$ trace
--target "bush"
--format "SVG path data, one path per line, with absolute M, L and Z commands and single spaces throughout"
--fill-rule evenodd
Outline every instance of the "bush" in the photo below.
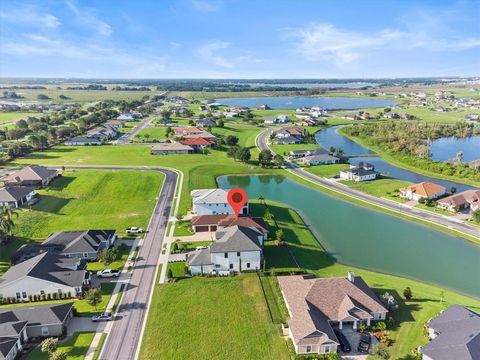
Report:
M 411 289 L 410 287 L 406 287 L 403 292 L 403 297 L 404 295 L 405 299 L 409 300 L 413 298 L 413 294 Z

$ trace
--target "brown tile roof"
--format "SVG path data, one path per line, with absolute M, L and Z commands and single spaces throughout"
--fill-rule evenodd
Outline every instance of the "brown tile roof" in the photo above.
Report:
M 416 184 L 406 187 L 399 189 L 402 190 L 408 190 L 414 193 L 424 196 L 428 197 L 436 195 L 438 192 L 446 190 L 446 188 L 440 185 L 430 182 L 422 182 L 417 184 Z
M 289 324 L 294 340 L 297 344 L 312 344 L 310 337 L 313 334 L 319 337 L 314 341 L 337 341 L 329 322 L 334 321 L 350 321 L 371 318 L 373 313 L 386 313 L 387 309 L 381 304 L 377 297 L 360 276 L 354 277 L 354 283 L 345 278 L 310 278 L 303 276 L 283 276 L 277 278 L 291 316 Z
M 216 215 L 205 215 L 195 216 L 191 218 L 191 224 L 194 226 L 213 225 L 217 225 L 219 221 L 223 219 L 229 215 L 227 214 L 220 214 Z
M 268 227 L 264 221 L 260 218 L 253 218 L 247 215 L 245 216 L 241 216 L 237 219 L 235 215 L 229 214 L 218 214 L 216 215 L 204 215 L 196 216 L 192 217 L 191 222 L 192 226 L 218 225 L 220 227 L 228 227 L 236 225 L 246 227 L 255 228 L 259 230 L 264 233 L 268 233 Z

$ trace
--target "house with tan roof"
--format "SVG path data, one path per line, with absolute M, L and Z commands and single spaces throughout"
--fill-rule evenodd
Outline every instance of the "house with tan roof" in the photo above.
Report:
M 228 190 L 220 189 L 198 189 L 196 190 L 192 190 L 191 193 L 193 208 L 193 212 L 197 215 L 206 215 L 229 214 L 233 214 L 235 213 L 233 209 L 228 202 L 227 198 Z M 247 202 L 239 213 L 243 214 L 249 214 L 249 206 Z
M 356 330 L 361 322 L 370 325 L 372 321 L 381 321 L 386 319 L 387 311 L 378 298 L 361 277 L 355 276 L 354 272 L 349 272 L 347 278 L 342 277 L 336 278 L 316 278 L 311 275 L 279 276 L 278 281 L 290 318 L 288 322 L 288 333 L 294 345 L 297 354 L 321 354 L 336 353 L 339 342 L 333 330 L 337 329 L 341 330 L 349 325 Z
M 151 154 L 154 155 L 181 154 L 186 154 L 193 153 L 194 149 L 190 146 L 179 143 L 163 143 L 159 144 L 156 144 L 156 145 L 152 147 Z
M 1 178 L 5 186 L 34 186 L 39 187 L 48 185 L 53 179 L 59 175 L 58 170 L 54 169 L 49 169 L 43 166 L 35 165 L 27 166 L 23 168 Z
M 218 214 L 214 215 L 201 215 L 192 217 L 191 222 L 192 227 L 195 232 L 210 232 L 219 230 L 228 227 L 237 225 L 252 228 L 256 228 L 264 234 L 264 238 L 266 239 L 269 231 L 267 225 L 262 218 L 253 218 L 248 215 L 241 215 L 237 218 L 235 215 L 229 214 Z
M 400 197 L 412 200 L 418 201 L 423 198 L 431 200 L 432 199 L 436 199 L 446 194 L 446 188 L 440 185 L 430 182 L 422 182 L 417 184 L 406 187 L 399 189 L 400 193 Z
M 452 212 L 457 212 L 469 208 L 473 211 L 477 210 L 480 206 L 480 190 L 467 190 L 462 192 L 461 192 L 438 200 L 438 207 Z

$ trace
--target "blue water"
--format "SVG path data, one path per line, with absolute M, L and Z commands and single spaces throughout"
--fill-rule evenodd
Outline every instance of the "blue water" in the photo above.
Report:
M 295 109 L 305 107 L 321 106 L 321 108 L 330 110 L 335 109 L 352 109 L 371 108 L 392 106 L 396 104 L 396 102 L 391 100 L 339 97 L 253 97 L 249 98 L 228 98 L 216 99 L 215 101 L 223 105 L 255 108 L 262 104 L 266 104 L 273 109 Z
M 456 152 L 463 151 L 463 162 L 467 162 L 480 159 L 480 136 L 473 136 L 465 138 L 447 137 L 438 139 L 432 142 L 430 149 L 432 155 L 432 159 L 440 161 L 444 161 L 455 158 Z
M 343 263 L 368 269 L 417 279 L 429 283 L 433 283 L 465 293 L 480 297 L 480 284 L 478 276 L 480 272 L 480 247 L 465 240 L 431 228 L 393 216 L 356 205 L 331 196 L 278 175 L 274 176 L 225 176 L 218 179 L 219 188 L 241 187 L 246 191 L 250 199 L 256 199 L 260 196 L 266 199 L 281 202 L 300 211 L 313 232 L 317 235 L 325 249 L 337 259 Z
M 360 161 L 364 161 L 374 164 L 376 170 L 389 177 L 409 181 L 415 183 L 426 181 L 434 182 L 446 187 L 448 192 L 453 186 L 459 191 L 473 189 L 473 187 L 450 181 L 441 180 L 412 172 L 393 165 L 378 157 L 357 157 L 349 159 L 352 164 Z M 342 149 L 346 155 L 364 155 L 373 154 L 373 152 L 366 148 L 339 134 L 337 130 L 344 126 L 333 126 L 320 131 L 315 135 L 316 141 L 323 147 L 327 149 L 331 146 Z
M 315 138 L 318 144 L 327 149 L 332 146 L 338 149 L 342 149 L 345 155 L 365 155 L 372 154 L 375 153 L 366 148 L 343 136 L 337 132 L 338 129 L 345 126 L 332 126 L 334 127 L 329 127 L 316 133 Z

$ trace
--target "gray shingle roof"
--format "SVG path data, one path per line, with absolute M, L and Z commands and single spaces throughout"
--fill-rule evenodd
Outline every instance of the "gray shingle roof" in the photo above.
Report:
M 15 321 L 19 321 L 28 322 L 28 326 L 33 326 L 63 323 L 71 311 L 73 306 L 73 302 L 64 303 L 32 306 L 23 306 L 11 308 L 0 309 L 0 324 L 8 316 Z M 3 322 L 7 323 L 8 321 Z
M 192 190 L 191 193 L 193 203 L 216 204 L 228 203 L 227 198 L 228 190 L 220 189 L 200 189 L 198 190 Z
M 13 338 L 5 337 L 0 337 L 0 354 L 4 357 L 6 357 L 10 352 L 13 348 L 15 346 L 16 346 L 17 339 Z
M 59 245 L 63 246 L 63 253 L 79 253 L 96 252 L 102 250 L 100 247 L 101 243 L 106 241 L 115 235 L 115 230 L 85 230 L 83 231 L 65 231 L 52 234 L 48 239 L 43 242 L 43 245 Z
M 72 270 L 62 267 L 62 257 L 60 257 L 56 254 L 48 252 L 45 252 L 11 267 L 7 271 L 0 279 L 0 286 L 12 282 L 16 281 L 26 276 L 40 279 L 73 287 L 82 287 L 85 273 L 85 270 Z
M 14 187 L 5 187 L 0 189 L 0 202 L 15 202 L 19 201 L 36 189 L 32 188 L 34 187 L 12 186 Z
M 212 264 L 211 257 L 211 253 L 209 248 L 207 249 L 196 250 L 194 251 L 189 253 L 187 259 L 189 265 L 192 266 L 210 265 Z
M 217 240 L 211 245 L 210 249 L 212 253 L 232 252 L 253 251 L 261 251 L 261 246 L 258 240 L 258 236 L 264 236 L 261 232 L 252 228 L 249 228 L 241 226 L 231 226 L 218 231 L 216 234 Z
M 49 177 L 55 174 L 58 170 L 53 170 L 42 166 L 36 165 L 31 165 L 33 166 L 28 166 L 14 172 L 13 173 L 2 178 L 3 181 L 13 182 L 30 181 L 36 181 L 36 180 L 40 181 Z
M 469 360 L 480 359 L 480 315 L 458 304 L 452 306 L 435 318 L 429 321 L 428 326 L 433 329 L 439 334 L 438 336 L 422 348 L 422 353 L 436 360 L 462 359 Z

